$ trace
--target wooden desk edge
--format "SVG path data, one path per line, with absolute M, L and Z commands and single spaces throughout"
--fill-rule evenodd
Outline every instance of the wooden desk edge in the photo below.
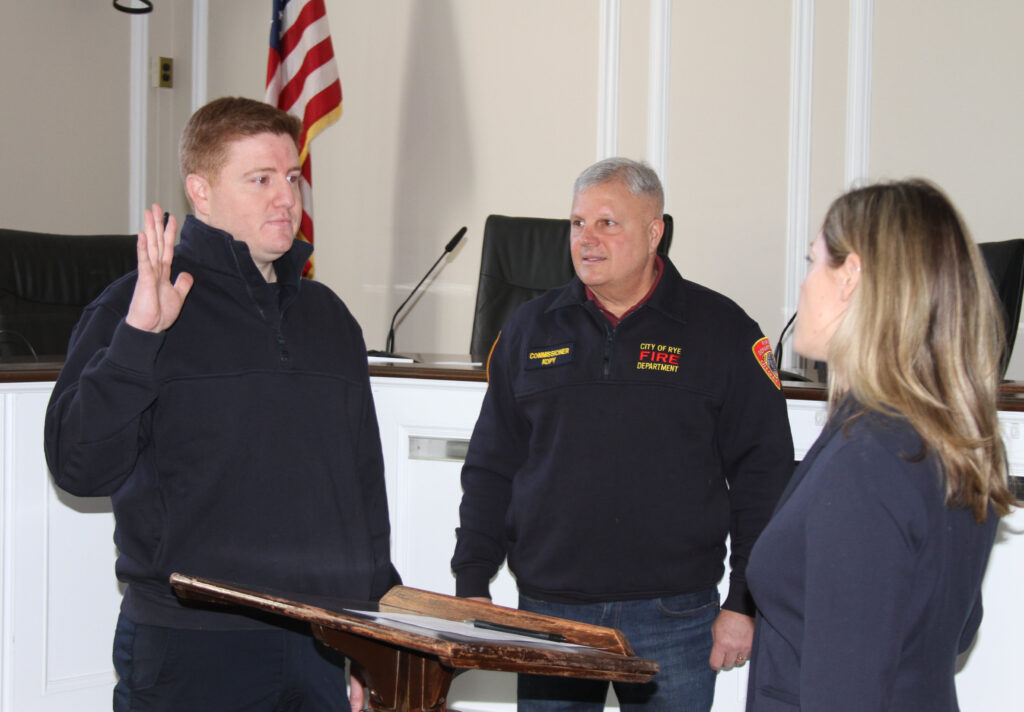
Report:
M 180 597 L 210 603 L 237 604 L 303 621 L 314 627 L 326 628 L 372 640 L 432 657 L 453 669 L 485 669 L 583 677 L 628 682 L 644 682 L 658 672 L 657 663 L 634 655 L 621 632 L 499 607 L 405 587 L 394 587 L 381 601 L 381 609 L 429 615 L 450 620 L 463 620 L 467 617 L 477 617 L 498 622 L 513 620 L 518 627 L 532 626 L 536 629 L 562 633 L 571 642 L 588 646 L 577 655 L 566 656 L 565 649 L 539 641 L 529 644 L 502 643 L 499 647 L 443 639 L 404 631 L 383 629 L 380 624 L 346 613 L 290 600 L 274 594 L 262 593 L 225 583 L 174 573 L 169 582 Z M 598 640 L 598 646 L 587 643 L 588 639 Z M 442 604 L 446 599 L 453 603 L 449 607 Z M 483 615 L 499 608 L 495 615 Z M 600 660 L 600 668 L 593 667 Z
M 465 356 L 447 357 L 443 355 L 413 354 L 421 359 L 412 363 L 369 363 L 370 377 L 421 379 L 446 381 L 487 382 L 486 369 L 482 366 L 457 360 Z M 46 356 L 37 361 L 17 359 L 0 359 L 0 383 L 56 381 L 63 363 L 63 356 Z M 823 401 L 827 399 L 825 384 L 793 381 L 782 381 L 782 389 L 787 399 L 798 400 Z M 1000 411 L 1024 411 L 1024 382 L 1009 381 L 1000 384 L 998 407 Z

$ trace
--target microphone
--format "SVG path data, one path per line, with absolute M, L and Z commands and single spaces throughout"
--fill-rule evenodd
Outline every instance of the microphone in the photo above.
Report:
M 0 343 L 7 340 L 8 335 L 9 336 L 15 337 L 21 341 L 30 353 L 34 361 L 39 362 L 39 357 L 32 343 L 25 335 L 18 331 L 6 329 L 0 329 Z M 5 355 L 0 349 L 0 356 Z
M 406 305 L 417 292 L 426 280 L 445 257 L 454 250 L 467 231 L 467 227 L 463 226 L 448 242 L 443 252 L 396 310 L 392 318 L 386 340 L 386 348 L 384 352 L 370 351 L 368 355 L 381 356 L 394 356 L 395 326 L 397 318 Z
M 783 342 L 787 333 L 797 317 L 797 312 L 794 313 L 787 322 L 780 334 L 774 354 L 779 372 L 779 376 L 781 380 L 790 381 L 810 381 L 811 379 L 798 373 L 784 370 L 782 366 Z
M 815 379 L 793 371 L 787 371 L 782 369 L 782 364 L 783 342 L 787 333 L 797 317 L 797 312 L 794 312 L 784 327 L 781 333 L 774 353 L 778 366 L 781 380 L 803 382 L 814 382 Z M 812 366 L 817 373 L 817 380 L 823 382 L 827 380 L 827 365 L 822 362 L 815 361 Z
M 778 366 L 781 370 L 782 365 L 783 343 L 786 334 L 795 320 L 798 312 L 794 312 L 783 328 L 778 340 L 774 353 Z

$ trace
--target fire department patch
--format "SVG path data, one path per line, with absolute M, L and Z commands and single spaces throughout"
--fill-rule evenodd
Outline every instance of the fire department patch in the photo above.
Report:
M 674 373 L 678 372 L 680 367 L 681 347 L 650 342 L 641 342 L 639 348 L 636 366 L 636 370 L 647 370 Z
M 763 337 L 753 344 L 752 350 L 755 357 L 766 374 L 772 381 L 777 389 L 781 389 L 781 384 L 778 372 L 778 367 L 769 341 L 767 337 Z

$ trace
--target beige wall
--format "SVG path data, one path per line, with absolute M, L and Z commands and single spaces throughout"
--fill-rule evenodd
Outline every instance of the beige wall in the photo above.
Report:
M 340 293 L 363 325 L 369 347 L 383 348 L 390 316 L 461 226 L 469 227 L 468 236 L 398 329 L 396 344 L 402 350 L 460 353 L 468 350 L 483 225 L 488 213 L 559 216 L 568 212 L 569 186 L 579 168 L 594 158 L 593 112 L 596 101 L 597 17 L 587 0 L 560 3 L 450 2 L 341 3 L 326 2 L 344 95 L 342 119 L 318 137 L 312 147 L 318 278 Z M 231 93 L 262 96 L 267 20 L 241 15 L 249 0 L 222 0 L 211 4 L 210 97 Z M 214 38 L 227 35 L 230 51 L 220 51 Z M 237 35 L 249 33 L 244 44 Z
M 927 4 L 927 13 L 917 1 L 877 2 L 875 17 L 874 87 L 872 96 L 870 177 L 876 179 L 922 176 L 938 182 L 958 207 L 977 242 L 999 241 L 1024 237 L 1024 220 L 1019 209 L 1022 187 L 1021 166 L 1024 161 L 1024 137 L 1019 126 L 1024 109 L 1024 53 L 1013 29 L 1024 25 L 1024 6 L 1012 0 L 993 0 L 969 4 L 948 0 Z M 1024 340 L 1019 333 L 1008 373 L 1010 378 L 1024 379 Z
M 668 210 L 676 218 L 676 234 L 671 254 L 683 275 L 730 296 L 748 311 L 774 343 L 784 323 L 784 292 L 789 98 L 789 4 L 746 1 L 717 4 L 693 2 L 673 3 L 672 18 L 671 113 L 667 172 Z
M 931 4 L 929 13 L 921 13 L 913 2 L 880 3 L 876 13 L 876 78 L 872 117 L 871 175 L 875 177 L 922 175 L 940 183 L 959 207 L 978 242 L 1024 237 L 1018 206 L 1023 188 L 1021 165 L 1024 158 L 1024 133 L 1021 129 L 1021 115 L 1024 108 L 1024 52 L 1012 28 L 1024 26 L 1024 4 L 1008 1 L 968 4 L 950 1 Z
M 468 236 L 398 330 L 399 350 L 455 353 L 468 348 L 483 225 L 488 213 L 562 217 L 568 211 L 570 184 L 579 170 L 598 157 L 601 2 L 597 0 L 389 0 L 381 2 L 326 1 L 345 98 L 343 117 L 313 143 L 318 278 L 339 292 L 363 325 L 369 347 L 382 347 L 390 315 L 459 227 L 469 226 Z M 848 3 L 814 2 L 807 235 L 793 236 L 787 205 L 792 196 L 790 128 L 794 10 L 808 1 L 708 3 L 676 0 L 670 6 L 666 169 L 663 176 L 677 229 L 671 255 L 686 276 L 733 296 L 775 341 L 792 305 L 785 274 L 797 283 L 802 268 L 792 256 L 816 229 L 829 202 L 844 188 L 850 17 Z M 991 0 L 981 4 L 889 0 L 873 3 L 869 177 L 929 176 L 946 188 L 980 241 L 1024 237 L 1015 207 L 1016 167 L 1024 157 L 1024 142 L 1013 123 L 1024 107 L 1019 81 L 1024 57 L 1015 42 L 1024 11 L 1014 0 Z M 4 225 L 75 232 L 126 230 L 129 24 L 107 2 L 14 3 L 0 52 L 8 67 L 32 63 L 36 72 L 10 73 L 3 111 Z M 172 52 L 178 72 L 175 90 L 148 90 L 148 200 L 159 198 L 183 210 L 174 161 L 174 141 L 190 109 L 191 0 L 163 0 L 149 31 L 151 54 Z M 208 98 L 229 94 L 262 96 L 270 4 L 253 0 L 209 0 Z M 648 148 L 648 97 L 651 2 L 627 0 L 621 4 L 617 152 L 645 159 Z M 33 26 L 57 33 L 49 54 L 32 51 Z M 1010 374 L 1024 378 L 1024 348 L 1019 348 Z
M 146 88 L 147 102 L 146 141 L 147 148 L 145 208 L 155 201 L 181 219 L 189 210 L 177 164 L 178 141 L 183 127 L 193 110 L 191 98 L 192 52 L 192 3 L 188 0 L 154 2 L 154 12 L 149 16 L 150 28 L 148 39 L 149 57 L 171 57 L 174 61 L 174 86 L 170 88 L 155 88 L 150 85 Z M 136 230 L 142 226 L 140 221 L 132 226 Z
M 128 16 L 112 10 L 108 1 L 54 0 L 46 2 L 5 2 L 0 32 L 0 66 L 4 67 L 0 110 L 0 226 L 16 229 L 81 233 L 129 232 L 127 201 L 129 140 L 129 49 Z

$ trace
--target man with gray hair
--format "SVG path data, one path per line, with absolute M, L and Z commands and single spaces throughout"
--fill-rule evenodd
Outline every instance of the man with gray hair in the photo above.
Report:
M 521 306 L 508 320 L 493 347 L 488 365 L 489 385 L 462 472 L 461 524 L 452 564 L 459 596 L 489 598 L 489 582 L 506 557 L 519 587 L 521 609 L 621 629 L 639 656 L 656 660 L 661 670 L 650 684 L 614 684 L 621 708 L 707 712 L 713 703 L 716 670 L 743 664 L 751 652 L 754 608 L 744 580 L 747 557 L 793 469 L 793 450 L 785 403 L 770 345 L 755 322 L 728 298 L 682 278 L 668 257 L 656 252 L 664 231 L 662 186 L 655 172 L 643 163 L 614 157 L 589 166 L 575 182 L 569 245 L 576 276 L 570 283 Z M 607 682 L 520 675 L 519 710 L 600 710 L 607 694 Z M 731 545 L 729 592 L 720 607 L 717 585 L 723 576 L 727 536 Z

